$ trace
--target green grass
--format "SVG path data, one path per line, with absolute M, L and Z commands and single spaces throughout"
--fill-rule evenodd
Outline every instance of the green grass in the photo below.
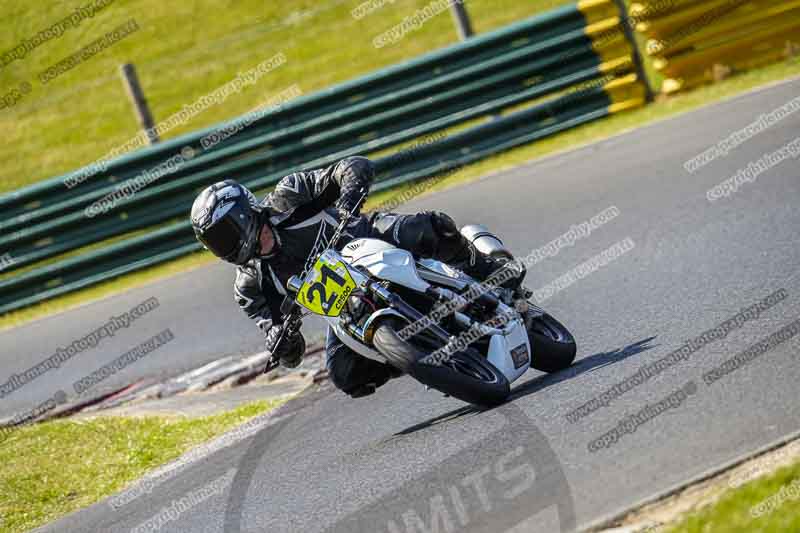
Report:
M 101 417 L 86 421 L 70 420 L 56 420 L 17 429 L 0 445 L 0 532 L 6 533 L 26 531 L 96 502 L 119 491 L 149 471 L 178 457 L 190 449 L 242 423 L 283 403 L 284 399 L 249 403 L 224 414 L 200 418 L 145 417 L 141 418 Z
M 783 468 L 772 474 L 755 480 L 735 490 L 726 493 L 718 502 L 695 514 L 690 515 L 673 527 L 665 529 L 663 533 L 732 533 L 736 532 L 757 533 L 790 532 L 800 531 L 800 514 L 797 510 L 798 499 L 787 498 L 771 511 L 756 517 L 751 515 L 751 510 L 766 499 L 778 494 L 784 487 L 784 493 L 797 498 L 800 494 L 800 485 L 793 486 L 792 482 L 800 483 L 800 462 L 791 466 Z

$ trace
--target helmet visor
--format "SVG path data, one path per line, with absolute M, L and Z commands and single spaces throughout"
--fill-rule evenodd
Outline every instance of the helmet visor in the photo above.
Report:
M 253 213 L 245 213 L 238 205 L 234 205 L 231 209 L 216 222 L 204 231 L 198 238 L 212 253 L 221 258 L 229 260 L 234 259 L 240 249 L 246 244 L 253 220 Z

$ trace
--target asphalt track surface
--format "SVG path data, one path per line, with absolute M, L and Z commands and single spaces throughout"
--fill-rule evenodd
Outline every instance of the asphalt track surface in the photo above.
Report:
M 530 268 L 525 284 L 536 290 L 626 237 L 636 244 L 632 250 L 553 295 L 543 306 L 570 327 L 579 342 L 578 359 L 573 368 L 550 376 L 531 371 L 515 384 L 512 402 L 495 410 L 477 412 L 405 378 L 391 382 L 367 399 L 351 400 L 328 385 L 293 404 L 264 429 L 165 477 L 144 494 L 116 510 L 104 501 L 44 528 L 48 531 L 129 531 L 176 504 L 158 532 L 313 531 L 567 531 L 591 522 L 799 429 L 797 337 L 790 338 L 710 386 L 702 375 L 800 316 L 800 166 L 797 159 L 784 161 L 728 197 L 709 203 L 705 192 L 763 155 L 791 142 L 800 130 L 800 112 L 792 115 L 690 176 L 682 166 L 686 160 L 800 94 L 800 80 L 794 80 L 409 203 L 403 210 L 445 209 L 460 223 L 482 221 L 502 235 L 515 253 L 523 256 L 612 205 L 621 214 L 572 246 Z M 163 305 L 125 332 L 3 399 L 3 409 L 24 404 L 37 394 L 44 397 L 98 365 L 169 326 L 176 339 L 114 380 L 190 366 L 225 353 L 258 351 L 260 339 L 230 300 L 230 272 L 224 267 L 205 268 L 2 335 L 0 352 L 16 354 L 4 363 L 4 371 L 27 368 L 66 341 L 154 294 Z M 779 289 L 787 291 L 782 301 L 585 417 L 571 423 L 565 416 L 603 391 Z M 694 393 L 606 448 L 590 452 L 589 443 L 618 425 L 621 419 L 694 383 Z M 187 497 L 205 486 L 220 489 L 208 498 Z

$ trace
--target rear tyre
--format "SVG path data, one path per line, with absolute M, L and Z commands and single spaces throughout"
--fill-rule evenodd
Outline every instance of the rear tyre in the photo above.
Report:
M 396 332 L 401 328 L 395 321 L 387 321 L 377 327 L 373 337 L 373 343 L 377 351 L 386 357 L 392 365 L 407 373 L 420 382 L 453 397 L 472 404 L 487 406 L 495 406 L 505 402 L 510 394 L 510 385 L 505 376 L 475 350 L 471 348 L 453 354 L 439 366 L 418 362 L 427 355 L 428 351 L 422 351 L 410 343 L 401 339 Z
M 572 365 L 576 355 L 576 343 L 571 333 L 559 322 L 547 313 L 540 317 L 536 317 L 528 329 L 528 335 L 531 343 L 533 355 L 531 365 L 534 369 L 549 373 L 560 371 Z

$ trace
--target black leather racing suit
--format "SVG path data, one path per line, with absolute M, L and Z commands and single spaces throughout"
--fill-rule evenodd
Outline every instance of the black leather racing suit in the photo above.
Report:
M 291 276 L 301 273 L 321 230 L 329 240 L 339 222 L 338 208 L 352 209 L 369 187 L 374 174 L 373 164 L 364 157 L 351 157 L 327 168 L 309 172 L 298 172 L 284 177 L 261 203 L 262 217 L 266 217 L 276 234 L 277 250 L 267 257 L 254 259 L 237 269 L 234 292 L 238 304 L 250 318 L 255 320 L 266 335 L 272 325 L 282 323 L 280 307 L 286 292 L 286 283 Z M 430 257 L 447 262 L 465 261 L 473 252 L 450 217 L 440 212 L 431 211 L 408 215 L 379 212 L 360 216 L 349 224 L 342 237 L 341 246 L 353 239 L 367 237 L 381 239 L 421 257 Z M 355 397 L 368 394 L 397 374 L 393 368 L 358 355 L 342 343 L 329 328 L 326 343 L 326 364 L 332 381 L 341 390 Z

